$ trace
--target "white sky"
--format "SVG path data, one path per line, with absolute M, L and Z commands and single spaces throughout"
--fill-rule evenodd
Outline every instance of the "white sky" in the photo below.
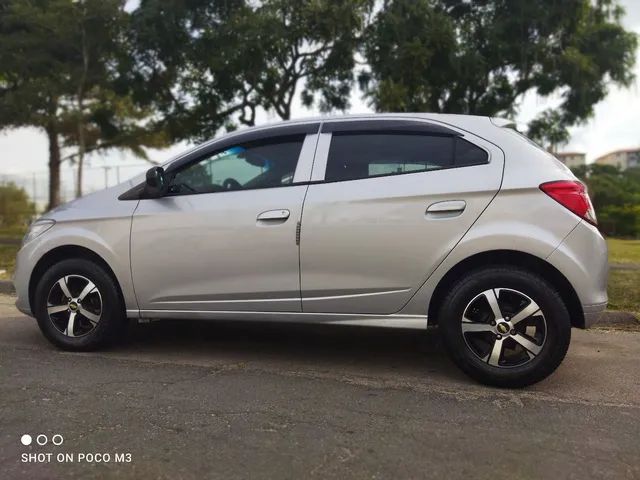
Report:
M 588 162 L 611 150 L 640 146 L 640 106 L 638 84 L 640 80 L 640 51 L 634 69 L 637 80 L 629 89 L 611 87 L 606 99 L 596 105 L 594 116 L 585 124 L 571 128 L 571 142 L 562 150 L 586 152 Z M 30 184 L 38 190 L 37 197 L 44 198 L 44 181 L 46 174 L 48 155 L 47 141 L 44 133 L 32 128 L 0 131 L 0 181 L 3 175 L 9 175 L 30 190 Z M 93 155 L 89 157 L 86 178 L 86 190 L 93 190 L 104 186 L 106 181 L 111 185 L 116 183 L 116 174 L 122 181 L 144 170 L 148 165 L 125 153 L 111 152 L 103 155 Z M 519 123 L 527 123 L 541 111 L 557 104 L 557 99 L 545 99 L 529 92 L 523 100 L 516 118 Z M 640 0 L 622 0 L 627 13 L 623 21 L 626 28 L 640 34 Z M 164 150 L 148 152 L 153 160 L 163 161 L 187 148 L 187 144 L 179 144 Z M 360 91 L 353 92 L 349 113 L 362 113 L 371 111 L 360 97 Z M 70 197 L 73 171 L 67 166 L 63 172 L 63 195 Z M 304 109 L 298 102 L 293 111 L 293 118 L 314 116 L 317 112 Z M 278 117 L 263 115 L 259 119 L 259 123 L 278 122 Z M 113 167 L 106 172 L 105 167 Z

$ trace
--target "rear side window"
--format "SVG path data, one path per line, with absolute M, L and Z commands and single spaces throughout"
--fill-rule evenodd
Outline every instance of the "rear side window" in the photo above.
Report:
M 341 181 L 388 175 L 429 171 L 438 169 L 487 163 L 488 159 L 487 152 L 459 137 L 418 134 L 388 133 L 352 133 L 338 134 L 334 133 L 331 141 L 325 177 L 325 181 Z

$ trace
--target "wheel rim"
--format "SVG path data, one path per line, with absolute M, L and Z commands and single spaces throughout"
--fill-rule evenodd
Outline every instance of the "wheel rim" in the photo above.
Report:
M 47 300 L 47 312 L 50 320 L 56 329 L 68 337 L 80 337 L 91 333 L 97 326 L 101 318 L 103 306 L 102 297 L 98 289 L 92 281 L 82 275 L 68 275 L 59 279 L 50 289 Z
M 480 359 L 493 367 L 506 368 L 521 366 L 533 361 L 543 348 L 547 335 L 547 327 L 545 317 L 540 307 L 527 295 L 517 290 L 505 288 L 487 289 L 475 297 L 467 304 L 461 322 L 462 335 L 468 348 Z

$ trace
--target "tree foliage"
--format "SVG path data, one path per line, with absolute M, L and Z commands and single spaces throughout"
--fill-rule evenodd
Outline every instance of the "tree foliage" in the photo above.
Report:
M 354 59 L 365 17 L 371 6 L 372 0 L 335 1 L 331 0 L 272 0 L 258 3 L 242 0 L 215 2 L 207 0 L 181 0 L 170 2 L 159 0 L 143 0 L 132 14 L 132 26 L 130 30 L 130 64 L 123 63 L 123 82 L 133 88 L 135 98 L 144 104 L 151 105 L 160 112 L 165 127 L 173 139 L 191 139 L 200 140 L 211 137 L 221 128 L 234 129 L 238 124 L 255 125 L 257 110 L 273 113 L 284 119 L 290 118 L 292 105 L 298 93 L 306 106 L 316 105 L 322 110 L 343 109 L 347 107 L 353 81 Z
M 640 166 L 621 171 L 616 167 L 605 165 L 592 164 L 573 169 L 576 176 L 586 183 L 597 214 L 600 228 L 608 235 L 640 238 Z
M 386 0 L 364 36 L 363 51 L 368 67 L 360 74 L 360 81 L 372 105 L 379 111 L 423 111 L 493 115 L 515 113 L 519 99 L 527 92 L 536 91 L 541 97 L 557 94 L 561 99 L 558 109 L 561 125 L 566 126 L 585 120 L 592 114 L 594 105 L 605 97 L 609 83 L 628 85 L 631 80 L 637 42 L 635 34 L 625 31 L 619 22 L 623 11 L 615 0 L 569 0 L 563 1 L 533 0 L 476 0 L 469 2 L 454 0 Z
M 528 132 L 528 136 L 548 150 L 553 153 L 557 152 L 558 147 L 565 145 L 569 142 L 570 138 L 569 132 L 563 121 L 563 114 L 557 110 L 548 109 L 541 113 L 537 118 L 530 122 Z
M 61 146 L 80 147 L 71 157 L 83 158 L 85 153 L 110 148 L 125 148 L 143 156 L 142 146 L 164 144 L 162 133 L 149 131 L 143 120 L 149 114 L 132 102 L 117 94 L 112 87 L 114 64 L 117 58 L 119 45 L 127 19 L 123 0 L 86 0 L 75 2 L 67 0 L 5 0 L 0 7 L 0 128 L 31 126 L 41 128 L 46 132 L 49 143 L 49 208 L 60 203 L 60 182 Z

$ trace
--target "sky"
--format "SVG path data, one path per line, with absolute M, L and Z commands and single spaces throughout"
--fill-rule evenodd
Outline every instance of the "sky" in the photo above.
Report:
M 561 151 L 586 152 L 588 162 L 609 151 L 626 148 L 640 147 L 640 53 L 639 49 L 634 70 L 636 81 L 628 88 L 610 87 L 607 97 L 595 106 L 593 117 L 586 123 L 570 128 L 571 140 Z M 48 157 L 48 145 L 44 133 L 33 128 L 0 131 L 0 180 L 12 180 L 24 187 L 42 204 L 46 199 L 46 176 Z M 148 168 L 148 164 L 130 155 L 114 151 L 106 154 L 89 156 L 85 177 L 86 190 L 91 191 L 126 180 Z M 522 100 L 515 120 L 520 124 L 526 124 L 544 109 L 554 107 L 558 102 L 558 98 L 543 98 L 530 91 Z M 620 3 L 626 8 L 626 14 L 622 22 L 626 28 L 640 34 L 640 0 L 624 0 Z M 149 151 L 149 158 L 162 163 L 191 146 L 183 143 L 175 145 L 167 149 Z M 74 170 L 66 167 L 62 173 L 63 197 L 70 199 L 73 195 Z M 354 90 L 351 100 L 351 108 L 345 113 L 367 113 L 372 111 L 362 99 L 360 91 Z M 305 109 L 298 101 L 292 112 L 292 118 L 300 118 L 318 115 L 317 111 Z M 280 121 L 275 115 L 262 114 L 258 119 L 258 123 L 262 124 Z

